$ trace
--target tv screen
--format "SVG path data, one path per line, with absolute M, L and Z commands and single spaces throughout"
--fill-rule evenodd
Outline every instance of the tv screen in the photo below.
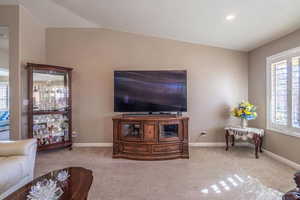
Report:
M 187 111 L 187 74 L 185 70 L 164 70 L 160 71 L 114 71 L 114 111 L 117 112 L 183 112 Z

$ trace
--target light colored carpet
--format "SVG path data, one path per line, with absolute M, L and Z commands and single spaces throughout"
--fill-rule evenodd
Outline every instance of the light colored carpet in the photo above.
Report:
M 122 159 L 111 159 L 112 152 L 112 148 L 75 148 L 71 151 L 67 150 L 61 150 L 39 153 L 37 160 L 36 177 L 53 170 L 71 166 L 80 166 L 93 170 L 94 180 L 89 195 L 89 200 L 156 200 L 160 199 L 167 200 L 227 200 L 236 199 L 241 196 L 241 193 L 247 193 L 247 200 L 256 200 L 255 191 L 250 192 L 240 188 L 247 188 L 245 181 L 249 176 L 260 181 L 264 187 L 269 187 L 281 192 L 285 192 L 295 187 L 292 179 L 295 171 L 291 168 L 282 164 L 263 154 L 261 155 L 260 159 L 254 159 L 253 149 L 245 147 L 238 147 L 232 148 L 227 152 L 222 148 L 199 148 L 190 148 L 190 160 L 182 159 L 163 161 L 137 161 Z

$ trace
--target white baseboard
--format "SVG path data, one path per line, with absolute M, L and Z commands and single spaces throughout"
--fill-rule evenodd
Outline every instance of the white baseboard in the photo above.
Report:
M 265 149 L 263 149 L 264 153 L 265 153 L 269 156 L 276 160 L 285 164 L 297 170 L 300 170 L 300 164 L 297 163 L 287 159 L 283 157 L 269 151 Z
M 221 143 L 211 143 L 207 142 L 203 143 L 202 142 L 200 143 L 189 143 L 189 146 L 192 147 L 224 147 L 227 145 L 223 142 L 224 143 L 219 142 Z
M 73 147 L 112 147 L 113 145 L 113 143 L 73 143 Z
M 200 142 L 202 143 L 189 143 L 189 146 L 192 147 L 225 147 L 226 145 L 226 143 L 224 142 L 212 143 L 206 142 L 208 143 L 204 142 Z M 246 142 L 239 142 L 234 144 L 237 146 L 251 146 L 251 144 Z M 231 147 L 231 144 L 230 145 Z

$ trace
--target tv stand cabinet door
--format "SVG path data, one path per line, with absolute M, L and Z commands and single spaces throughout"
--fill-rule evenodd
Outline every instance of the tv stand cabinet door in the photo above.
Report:
M 144 138 L 144 142 L 147 143 L 156 143 L 158 142 L 158 138 L 157 135 L 158 137 L 157 123 L 154 121 L 145 121 L 143 124 Z
M 182 129 L 182 124 L 180 120 L 171 120 L 169 121 L 160 121 L 159 123 L 158 130 L 159 142 L 168 142 L 181 141 L 183 140 Z
M 142 122 L 140 121 L 121 121 L 119 125 L 119 132 L 120 140 L 123 141 L 137 141 L 135 142 L 143 141 L 143 131 Z

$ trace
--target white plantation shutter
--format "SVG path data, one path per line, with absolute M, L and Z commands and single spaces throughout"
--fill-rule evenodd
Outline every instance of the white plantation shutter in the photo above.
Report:
M 288 72 L 287 63 L 286 59 L 276 63 L 273 63 L 271 67 L 272 67 L 271 71 L 272 73 L 271 78 L 272 82 L 271 95 L 271 107 L 272 119 L 272 123 L 280 125 L 287 125 L 288 123 Z
M 300 61 L 300 57 L 293 57 L 292 60 L 292 126 L 296 128 L 300 128 Z
M 267 115 L 268 121 L 268 128 L 276 129 L 282 132 L 287 133 L 291 135 L 300 136 L 300 48 L 297 48 L 297 51 L 294 49 L 283 53 L 283 55 L 278 54 L 278 55 L 267 58 L 268 80 L 268 89 L 267 87 L 268 101 L 267 106 L 268 111 Z

